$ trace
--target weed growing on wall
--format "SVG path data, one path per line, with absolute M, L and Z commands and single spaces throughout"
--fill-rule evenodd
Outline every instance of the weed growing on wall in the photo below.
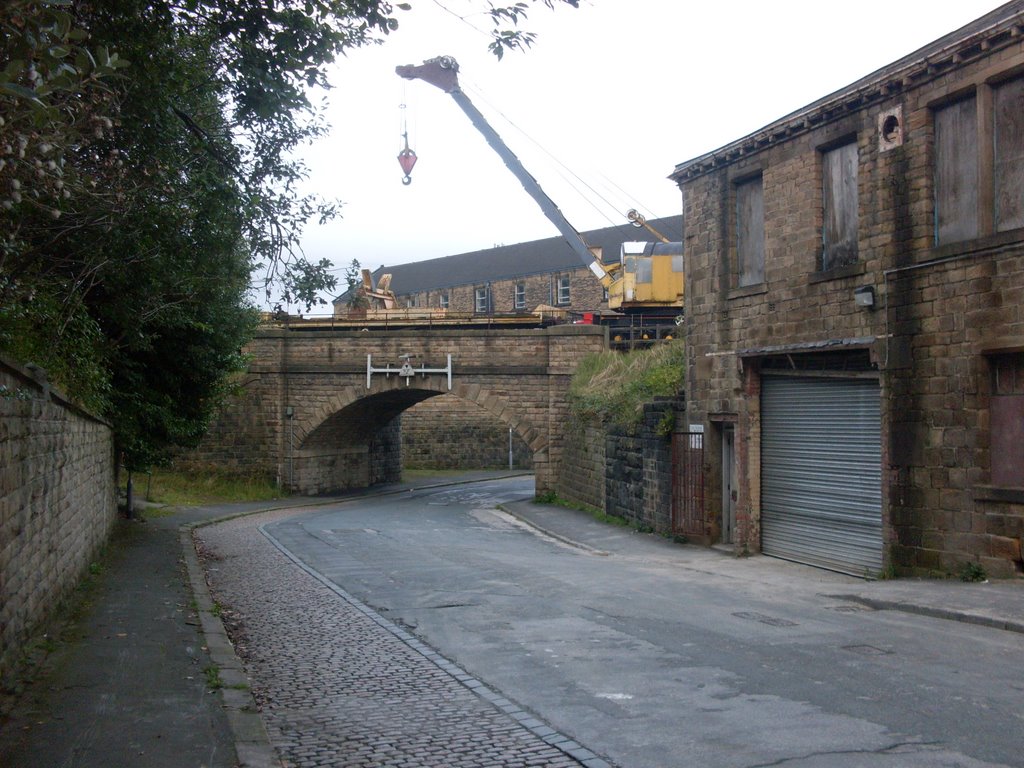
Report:
M 642 422 L 643 405 L 657 397 L 675 397 L 683 387 L 685 371 L 685 346 L 682 339 L 658 344 L 648 349 L 622 353 L 608 351 L 586 357 L 579 366 L 570 385 L 568 396 L 571 411 L 575 417 L 583 421 L 611 424 L 626 429 L 634 429 Z

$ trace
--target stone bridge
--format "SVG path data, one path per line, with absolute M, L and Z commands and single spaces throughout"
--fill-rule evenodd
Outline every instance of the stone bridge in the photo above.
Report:
M 605 328 L 586 325 L 562 325 L 541 329 L 396 330 L 380 331 L 263 329 L 247 348 L 252 364 L 240 379 L 237 395 L 219 415 L 202 444 L 189 460 L 244 472 L 274 475 L 284 487 L 302 494 L 326 494 L 398 480 L 401 474 L 401 413 L 425 399 L 446 395 L 474 403 L 508 426 L 531 449 L 538 492 L 551 490 L 562 450 L 567 412 L 566 392 L 571 377 L 582 357 L 607 348 Z M 401 374 L 406 354 L 409 365 Z

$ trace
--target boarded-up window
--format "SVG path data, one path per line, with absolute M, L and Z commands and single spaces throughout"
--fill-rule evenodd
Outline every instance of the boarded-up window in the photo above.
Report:
M 991 465 L 991 481 L 993 485 L 1008 487 L 1024 487 L 1024 354 L 1010 354 L 991 357 L 992 379 L 992 393 L 990 408 L 991 439 L 990 443 Z
M 858 256 L 858 150 L 855 142 L 842 146 L 823 153 L 823 210 L 824 214 L 822 235 L 823 239 L 822 269 L 827 270 L 856 263 Z
M 995 218 L 996 231 L 1000 232 L 1024 227 L 1024 78 L 1018 78 L 994 88 L 994 168 Z
M 763 189 L 761 176 L 737 185 L 736 190 L 737 230 L 737 261 L 738 287 L 754 285 L 764 282 L 764 234 Z
M 972 97 L 937 110 L 935 114 L 935 242 L 941 244 L 964 241 L 978 236 L 978 153 L 976 107 L 976 99 Z

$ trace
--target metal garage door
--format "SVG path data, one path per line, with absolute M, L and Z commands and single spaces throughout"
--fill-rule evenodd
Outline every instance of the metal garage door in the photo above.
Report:
M 882 569 L 880 397 L 878 381 L 870 378 L 854 379 L 765 376 L 762 380 L 761 475 L 762 550 L 765 554 L 858 575 L 875 574 Z

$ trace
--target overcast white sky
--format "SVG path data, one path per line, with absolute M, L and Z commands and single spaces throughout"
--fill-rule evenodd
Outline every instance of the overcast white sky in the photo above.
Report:
M 439 55 L 453 55 L 460 63 L 460 81 L 464 89 L 578 231 L 623 224 L 625 211 L 635 206 L 651 218 L 680 214 L 679 190 L 666 178 L 677 164 L 733 141 L 880 68 L 1001 5 L 995 0 L 860 0 L 854 5 L 826 0 L 722 0 L 696 3 L 685 0 L 581 0 L 578 11 L 564 4 L 551 13 L 539 2 L 523 26 L 540 36 L 528 53 L 510 53 L 500 62 L 486 50 L 488 37 L 457 18 L 460 14 L 486 30 L 485 0 L 409 0 L 413 10 L 399 13 L 401 27 L 380 46 L 354 51 L 334 66 L 326 116 L 332 127 L 329 136 L 303 154 L 311 169 L 310 188 L 342 202 L 342 217 L 324 226 L 309 225 L 302 242 L 308 259 L 330 258 L 340 271 L 354 259 L 371 269 L 558 235 L 555 229 L 448 95 L 423 81 L 404 81 L 393 70 Z M 399 163 L 403 114 L 418 161 L 409 186 L 403 186 Z

